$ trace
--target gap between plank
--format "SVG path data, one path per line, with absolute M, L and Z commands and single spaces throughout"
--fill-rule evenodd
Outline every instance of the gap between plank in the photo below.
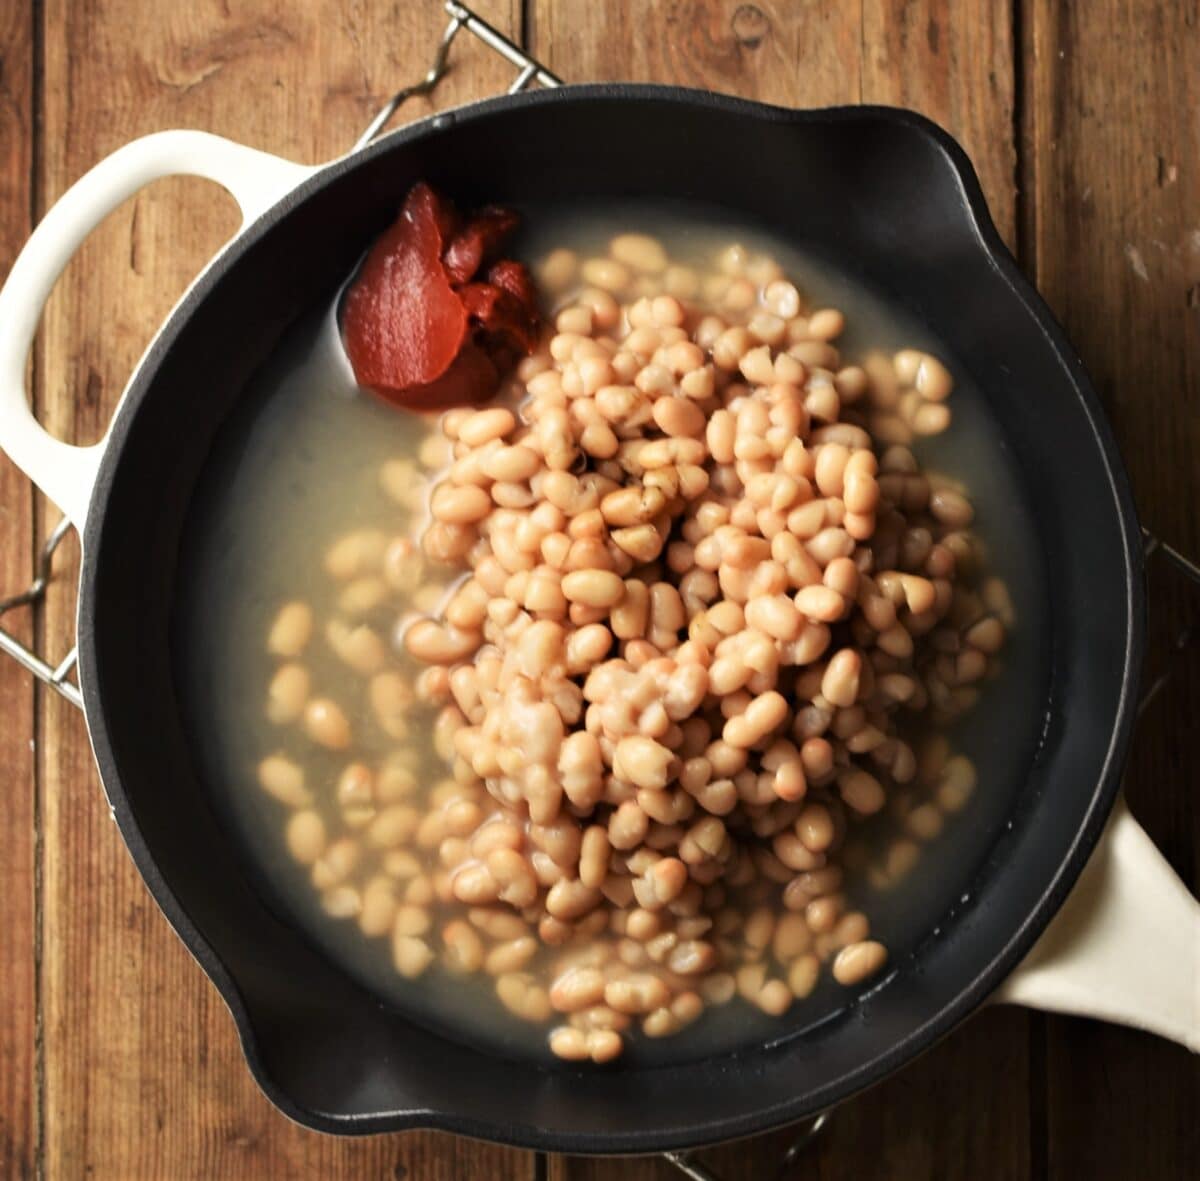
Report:
M 518 33 L 518 42 L 521 48 L 527 52 L 531 52 L 534 41 L 535 10 L 536 0 L 520 0 L 519 26 Z
M 43 990 L 44 876 L 44 831 L 42 811 L 42 757 L 45 698 L 38 690 L 36 679 L 30 678 L 32 744 L 33 891 L 34 1029 L 33 1125 L 32 1165 L 36 1181 L 45 1181 L 45 1044 Z M 45 18 L 43 0 L 32 0 L 30 11 L 32 49 L 29 198 L 31 234 L 44 212 L 44 104 Z M 43 370 L 40 355 L 40 343 L 35 339 L 30 362 L 30 403 L 36 416 L 42 406 Z M 39 495 L 35 489 L 30 498 L 31 570 L 35 569 L 39 549 L 38 512 Z M 45 622 L 44 605 L 39 601 L 32 606 L 31 634 L 35 641 L 43 637 Z
M 1047 1019 L 1045 1014 L 1029 1011 L 1028 1073 L 1029 1077 L 1029 1157 L 1030 1181 L 1047 1181 L 1049 1174 L 1048 1084 L 1046 1075 L 1047 1063 L 1046 1047 Z
M 1036 18 L 1033 9 L 1038 0 L 1011 0 L 1011 49 L 1013 68 L 1012 130 L 1014 151 L 1014 248 L 1019 265 L 1030 280 L 1036 283 L 1038 270 L 1036 179 L 1037 154 L 1035 117 L 1037 64 L 1033 24 Z M 1049 1174 L 1048 1088 L 1046 1054 L 1047 1021 L 1044 1015 L 1030 1012 L 1028 1028 L 1028 1101 L 1029 1165 L 1031 1181 L 1045 1181 Z
M 864 61 L 868 51 L 867 44 L 865 21 L 865 10 L 866 0 L 859 0 L 859 37 L 858 80 L 858 91 L 857 100 L 860 105 L 864 100 Z
M 1037 66 L 1033 7 L 1037 0 L 1012 0 L 1013 120 L 1013 136 L 1015 153 L 1015 252 L 1022 268 L 1031 281 L 1036 281 L 1038 270 L 1037 247 L 1037 209 L 1036 194 L 1037 172 L 1036 119 L 1035 115 L 1036 95 L 1032 92 L 1036 85 Z

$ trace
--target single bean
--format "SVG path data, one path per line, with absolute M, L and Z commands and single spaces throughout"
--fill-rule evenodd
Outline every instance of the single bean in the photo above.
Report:
M 441 625 L 432 620 L 427 619 L 414 622 L 404 631 L 404 641 L 407 651 L 416 659 L 425 663 L 452 664 L 469 656 L 478 648 L 482 638 L 479 633 L 472 631 L 462 631 L 454 627 Z
M 579 857 L 579 873 L 580 881 L 589 888 L 600 888 L 608 872 L 611 848 L 607 829 L 599 825 L 592 825 L 584 830 Z
M 644 874 L 634 881 L 634 893 L 639 905 L 647 909 L 656 910 L 678 898 L 688 881 L 687 867 L 678 858 L 663 858 L 649 867 Z
M 380 809 L 366 830 L 365 837 L 368 846 L 378 849 L 393 849 L 408 842 L 417 831 L 421 817 L 415 808 L 407 804 L 396 803 Z
M 640 973 L 609 982 L 605 987 L 604 998 L 605 1004 L 619 1013 L 634 1014 L 643 1014 L 666 1005 L 670 998 L 670 991 L 665 983 L 657 977 L 646 973 Z
M 305 785 L 304 770 L 300 765 L 282 755 L 277 754 L 266 757 L 258 766 L 258 776 L 260 784 L 265 791 L 279 801 L 291 807 L 305 808 L 311 805 L 314 797 Z
M 621 601 L 625 591 L 624 584 L 619 576 L 611 571 L 599 569 L 580 569 L 565 575 L 562 580 L 562 591 L 569 602 L 597 608 L 611 608 Z
M 887 961 L 887 950 L 882 944 L 874 941 L 863 941 L 851 944 L 840 951 L 834 961 L 832 971 L 835 980 L 845 986 L 852 986 L 859 983 L 880 971 Z
M 572 921 L 582 917 L 598 905 L 602 896 L 598 889 L 586 886 L 580 880 L 563 878 L 550 888 L 546 898 L 545 906 L 550 915 L 563 921 Z
M 393 937 L 392 944 L 393 963 L 399 973 L 407 979 L 414 979 L 422 975 L 434 960 L 434 953 L 427 943 L 420 937 L 401 934 Z
M 297 811 L 289 819 L 286 830 L 285 838 L 288 849 L 294 859 L 303 865 L 313 865 L 326 849 L 326 826 L 320 814 L 313 810 Z
M 668 256 L 660 242 L 649 235 L 634 233 L 625 233 L 612 238 L 609 248 L 613 258 L 638 272 L 656 274 L 666 270 L 668 263 Z
M 834 841 L 836 830 L 830 810 L 823 804 L 814 802 L 806 805 L 795 822 L 795 830 L 806 848 L 815 853 L 821 853 L 827 850 Z
M 484 961 L 484 947 L 481 939 L 468 922 L 457 919 L 447 924 L 442 930 L 442 940 L 444 951 L 443 962 L 449 972 L 458 975 L 471 974 L 480 970 Z
M 494 439 L 500 438 L 510 433 L 516 427 L 516 418 L 510 410 L 503 408 L 489 408 L 472 412 L 463 422 L 458 430 L 458 440 L 470 447 L 479 447 Z
M 491 877 L 499 885 L 498 898 L 519 910 L 533 904 L 538 894 L 538 884 L 530 865 L 520 853 L 511 848 L 502 847 L 492 850 L 486 857 L 487 869 Z
M 584 281 L 593 286 L 609 292 L 618 293 L 624 290 L 629 284 L 631 280 L 630 270 L 621 262 L 615 259 L 594 258 L 584 261 L 581 270 Z
M 796 999 L 802 999 L 810 995 L 816 986 L 820 971 L 820 962 L 816 956 L 811 954 L 803 954 L 789 965 L 787 981 L 789 988 Z
M 838 774 L 838 789 L 843 799 L 853 809 L 862 815 L 871 815 L 880 810 L 886 801 L 886 795 L 878 780 L 865 771 L 858 768 L 848 768 Z
M 919 436 L 932 436 L 943 432 L 949 427 L 951 419 L 951 413 L 949 408 L 942 404 L 929 402 L 919 407 L 914 414 L 911 423 L 912 430 Z
M 268 651 L 275 655 L 293 658 L 301 654 L 311 638 L 313 627 L 313 611 L 307 604 L 300 602 L 291 602 L 283 606 L 275 617 L 268 634 L 267 645 Z
M 569 969 L 556 978 L 549 991 L 550 1002 L 557 1011 L 570 1013 L 589 1008 L 602 1002 L 605 996 L 605 976 L 597 967 L 578 966 Z
M 832 705 L 845 708 L 853 705 L 859 694 L 862 659 L 858 651 L 851 648 L 843 648 L 832 657 L 827 665 L 821 681 L 821 693 Z
M 305 729 L 310 739 L 320 745 L 332 750 L 343 750 L 349 746 L 352 738 L 350 725 L 345 715 L 337 704 L 326 698 L 313 698 L 306 704 L 303 717 Z
M 670 750 L 651 738 L 640 736 L 622 738 L 614 751 L 613 766 L 614 774 L 642 788 L 660 789 L 666 786 L 674 756 Z
M 489 975 L 496 976 L 519 971 L 527 965 L 537 952 L 539 948 L 538 940 L 531 935 L 525 935 L 511 941 L 499 944 L 487 953 L 484 960 L 484 969 Z
M 762 741 L 768 734 L 784 722 L 789 712 L 786 699 L 776 691 L 772 690 L 758 696 L 748 705 L 743 713 L 729 719 L 724 726 L 721 739 L 728 745 L 739 748 L 751 747 Z
M 845 599 L 836 591 L 824 585 L 804 587 L 797 592 L 794 599 L 797 609 L 805 616 L 816 621 L 829 623 L 840 619 L 845 611 L 846 605 Z
M 311 877 L 314 886 L 319 890 L 325 890 L 341 883 L 351 874 L 360 860 L 361 852 L 357 840 L 351 837 L 343 837 L 327 846 L 312 866 Z
M 555 292 L 564 291 L 574 280 L 579 266 L 578 257 L 574 252 L 564 248 L 559 248 L 550 252 L 536 268 L 540 282 L 550 290 Z
M 339 539 L 327 553 L 325 559 L 326 572 L 342 582 L 362 575 L 376 573 L 381 567 L 389 542 L 387 535 L 376 529 L 365 529 L 352 532 Z

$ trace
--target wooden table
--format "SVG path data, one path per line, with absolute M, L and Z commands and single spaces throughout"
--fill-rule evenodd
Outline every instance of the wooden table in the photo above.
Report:
M 694 0 L 485 0 L 480 11 L 568 80 L 629 79 L 685 83 L 798 107 L 858 101 L 912 105 L 947 126 L 972 154 L 1001 231 L 1079 346 L 1114 419 L 1145 521 L 1185 552 L 1200 554 L 1200 12 L 1197 0 L 860 0 Z M 666 1164 L 543 1159 L 428 1132 L 344 1142 L 296 1128 L 271 1108 L 249 1079 L 225 1007 L 152 904 L 107 815 L 80 716 L 6 661 L 0 664 L 0 751 L 5 809 L 0 838 L 0 1177 L 136 1179 L 447 1178 L 643 1181 L 674 1176 Z M 201 127 L 304 162 L 321 162 L 345 150 L 389 93 L 424 70 L 445 19 L 437 3 L 318 0 L 138 4 L 137 0 L 5 0 L 0 6 L 0 266 L 5 269 L 48 205 L 91 164 L 135 135 L 173 126 Z M 1200 1176 L 1200 1070 L 1182 1049 L 1127 1030 L 997 1008 L 981 1013 L 898 1077 L 844 1106 L 794 1174 L 806 1178 L 1190 1178 Z M 237 225 L 232 202 L 212 186 L 194 180 L 160 182 L 115 213 L 71 265 L 53 298 L 31 368 L 40 419 L 62 437 L 84 443 L 100 437 L 132 364 L 182 287 Z M 1128 780 L 1130 805 L 1194 890 L 1200 846 L 1200 745 L 1191 739 L 1200 710 L 1200 662 L 1191 654 L 1141 724 Z M 0 593 L 29 581 L 34 547 L 57 518 L 8 463 L 0 460 Z M 62 552 L 45 606 L 13 619 L 20 633 L 59 655 L 72 644 L 75 556 Z M 504 89 L 509 71 L 465 37 L 434 103 L 412 102 L 404 118 Z M 1197 604 L 1169 572 L 1153 572 L 1152 667 Z M 707 1153 L 728 1178 L 771 1179 L 785 1136 Z

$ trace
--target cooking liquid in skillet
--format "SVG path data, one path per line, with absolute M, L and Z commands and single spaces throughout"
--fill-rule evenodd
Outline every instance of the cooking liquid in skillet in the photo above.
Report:
M 333 655 L 321 634 L 343 587 L 324 572 L 324 556 L 332 542 L 357 526 L 419 535 L 424 509 L 409 519 L 381 489 L 379 472 L 386 459 L 414 458 L 437 423 L 356 392 L 341 359 L 329 357 L 321 310 L 295 325 L 252 383 L 218 439 L 198 488 L 184 546 L 175 630 L 175 668 L 184 712 L 201 772 L 265 897 L 382 1000 L 450 1036 L 512 1055 L 549 1059 L 544 1033 L 508 1015 L 496 1000 L 490 975 L 449 976 L 436 965 L 415 981 L 396 974 L 387 938 L 366 939 L 353 919 L 335 919 L 323 910 L 306 868 L 294 862 L 284 842 L 288 809 L 258 787 L 257 768 L 263 758 L 283 748 L 305 763 L 306 779 L 333 820 L 333 784 L 349 759 L 374 763 L 398 746 L 367 721 L 361 680 Z M 949 817 L 942 835 L 922 846 L 920 860 L 898 885 L 885 887 L 868 871 L 846 874 L 850 904 L 866 912 L 893 965 L 946 920 L 1006 817 L 1038 740 L 1046 691 L 1044 575 L 1030 517 L 1004 439 L 963 369 L 925 330 L 836 270 L 775 240 L 710 214 L 633 205 L 563 218 L 530 210 L 515 255 L 536 261 L 558 246 L 600 253 L 615 233 L 633 230 L 656 235 L 677 263 L 707 263 L 732 240 L 773 256 L 813 306 L 838 306 L 848 319 L 839 344 L 845 364 L 860 360 L 869 349 L 925 348 L 946 362 L 956 379 L 950 430 L 912 445 L 923 467 L 962 480 L 976 511 L 973 533 L 984 542 L 988 571 L 1006 582 L 1016 620 L 1000 658 L 1001 674 L 985 683 L 979 705 L 949 732 L 952 748 L 974 760 L 980 782 L 962 812 Z M 351 750 L 335 753 L 284 736 L 263 714 L 267 686 L 279 662 L 265 651 L 265 638 L 280 604 L 299 598 L 311 604 L 318 627 L 304 657 L 316 687 L 346 708 L 356 735 Z M 739 1000 L 712 1008 L 682 1034 L 661 1040 L 628 1037 L 623 1062 L 682 1061 L 792 1034 L 837 1012 L 851 994 L 823 973 L 816 991 L 777 1019 Z M 405 745 L 414 753 L 419 793 L 448 775 L 426 732 L 413 731 Z M 873 865 L 883 862 L 899 828 L 886 809 L 863 826 Z

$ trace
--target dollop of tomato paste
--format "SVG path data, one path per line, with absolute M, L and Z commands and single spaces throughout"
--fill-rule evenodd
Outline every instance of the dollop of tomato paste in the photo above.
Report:
M 490 206 L 464 221 L 452 205 L 422 181 L 411 188 L 396 222 L 376 241 L 344 299 L 342 325 L 345 348 L 358 383 L 394 403 L 416 409 L 435 409 L 484 401 L 494 393 L 502 375 L 535 347 L 539 326 L 536 291 L 528 270 L 519 262 L 498 257 L 520 220 L 514 211 Z

